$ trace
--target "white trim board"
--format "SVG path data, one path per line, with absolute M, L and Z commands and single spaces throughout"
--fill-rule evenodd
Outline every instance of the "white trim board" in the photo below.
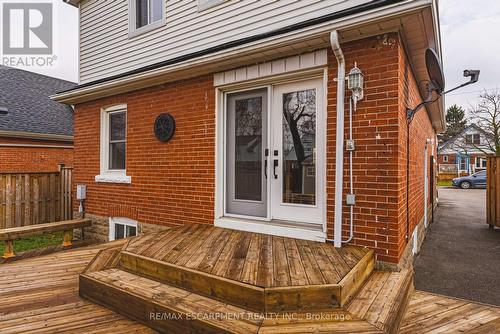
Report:
M 327 49 L 317 51 L 289 57 L 267 62 L 261 64 L 237 68 L 223 72 L 214 73 L 214 87 L 231 84 L 273 76 L 296 71 L 306 70 L 314 68 L 326 66 L 328 64 L 327 53 Z
M 223 218 L 216 219 L 214 225 L 218 227 L 244 231 L 263 234 L 308 240 L 322 242 L 326 242 L 326 234 L 322 230 L 322 226 L 318 225 L 319 228 L 309 228 L 285 226 L 274 224 L 271 222 L 262 222 L 225 217 Z

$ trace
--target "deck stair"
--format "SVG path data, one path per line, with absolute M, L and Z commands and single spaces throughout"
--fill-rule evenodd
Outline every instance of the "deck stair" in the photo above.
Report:
M 396 273 L 374 271 L 374 251 L 358 247 L 349 246 L 338 249 L 329 244 L 223 229 L 210 226 L 188 225 L 162 232 L 133 238 L 123 246 L 102 250 L 80 275 L 80 295 L 161 332 L 174 333 L 300 333 L 314 332 L 363 333 L 397 333 L 412 286 L 412 272 L 407 270 Z

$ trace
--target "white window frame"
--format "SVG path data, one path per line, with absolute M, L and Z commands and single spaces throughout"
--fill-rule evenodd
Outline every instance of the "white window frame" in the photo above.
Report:
M 112 113 L 125 112 L 126 117 L 125 118 L 125 155 L 127 156 L 127 104 L 120 104 L 111 106 L 101 109 L 100 125 L 101 123 L 100 132 L 100 174 L 95 176 L 95 182 L 120 183 L 131 183 L 131 177 L 126 175 L 126 169 L 120 170 L 113 170 L 109 169 L 109 120 Z
M 162 16 L 160 20 L 154 22 L 150 22 L 150 23 L 144 26 L 137 28 L 136 25 L 136 17 L 137 11 L 136 4 L 136 0 L 128 0 L 129 16 L 129 39 L 134 37 L 148 32 L 156 29 L 166 24 L 165 15 L 165 0 L 163 0 L 162 12 Z
M 475 168 L 478 169 L 482 169 L 486 168 L 486 159 L 482 157 L 476 157 L 475 160 Z M 484 165 L 483 167 L 483 163 L 484 161 Z M 479 162 L 479 166 L 478 164 Z
M 448 162 L 449 161 L 448 156 L 449 155 L 443 155 L 443 162 Z
M 136 235 L 138 235 L 138 222 L 134 220 L 128 218 L 120 217 L 109 217 L 109 233 L 108 238 L 109 236 L 109 241 L 113 241 L 115 240 L 115 236 L 116 224 L 127 226 L 135 227 L 136 229 Z

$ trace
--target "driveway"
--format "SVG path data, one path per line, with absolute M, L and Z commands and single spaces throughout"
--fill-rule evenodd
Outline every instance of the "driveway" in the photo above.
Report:
M 500 305 L 500 229 L 491 230 L 485 222 L 486 191 L 478 189 L 465 190 L 448 188 L 439 188 L 439 204 L 435 214 L 434 222 L 429 228 L 427 236 L 420 253 L 417 257 L 414 264 L 416 289 L 492 304 Z

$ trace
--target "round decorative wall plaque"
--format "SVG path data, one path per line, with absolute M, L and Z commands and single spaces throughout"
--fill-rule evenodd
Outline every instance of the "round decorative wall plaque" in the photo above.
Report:
M 171 114 L 167 113 L 161 113 L 156 119 L 154 125 L 154 132 L 157 139 L 162 142 L 167 142 L 173 137 L 175 130 L 175 119 Z

